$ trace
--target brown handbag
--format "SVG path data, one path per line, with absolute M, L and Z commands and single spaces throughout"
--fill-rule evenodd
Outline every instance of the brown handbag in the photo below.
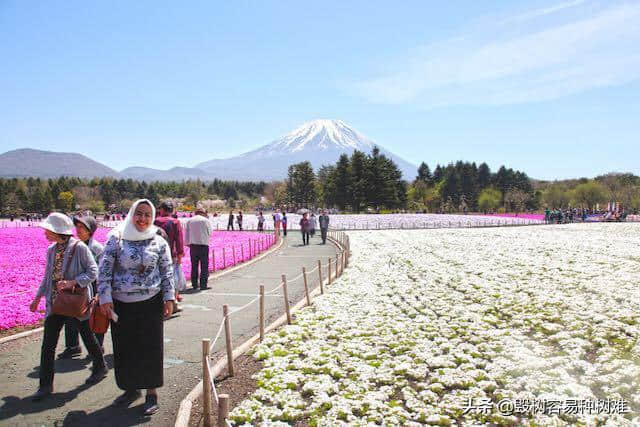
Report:
M 84 287 L 75 286 L 71 289 L 67 289 L 60 291 L 58 291 L 52 305 L 52 313 L 58 315 L 80 318 L 85 316 L 89 310 L 88 289 Z M 72 249 L 70 256 L 65 268 L 65 272 L 62 277 L 65 277 L 69 267 L 73 259 L 78 242 L 76 242 Z
M 97 295 L 91 300 L 91 314 L 89 320 L 90 328 L 94 333 L 101 334 L 105 334 L 109 327 L 110 323 L 110 319 L 101 312 L 99 301 L 99 296 Z M 118 256 L 118 249 L 117 248 L 115 254 L 114 267 L 114 271 L 117 262 Z M 118 239 L 118 247 L 119 245 L 120 239 Z
M 103 314 L 100 308 L 99 299 L 97 296 L 92 299 L 91 304 L 91 314 L 89 319 L 90 329 L 95 333 L 100 334 L 104 334 L 107 332 L 109 325 L 109 318 Z

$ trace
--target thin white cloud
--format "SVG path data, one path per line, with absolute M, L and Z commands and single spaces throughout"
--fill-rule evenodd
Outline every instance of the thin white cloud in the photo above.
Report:
M 640 3 L 616 5 L 577 20 L 567 19 L 562 23 L 528 32 L 520 28 L 520 35 L 507 37 L 494 37 L 489 27 L 424 48 L 400 65 L 401 71 L 356 83 L 357 92 L 373 102 L 395 104 L 412 102 L 432 106 L 460 104 L 513 104 L 555 99 L 591 89 L 623 84 L 640 78 Z M 544 9 L 548 13 L 578 6 L 577 1 Z
M 586 2 L 584 0 L 574 0 L 554 5 L 549 7 L 533 10 L 507 19 L 505 22 L 520 22 L 548 15 L 581 5 Z

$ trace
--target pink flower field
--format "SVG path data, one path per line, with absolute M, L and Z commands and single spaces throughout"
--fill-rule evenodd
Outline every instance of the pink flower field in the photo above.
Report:
M 50 243 L 46 240 L 43 229 L 36 227 L 27 227 L 23 228 L 0 228 L 0 330 L 38 323 L 43 317 L 43 312 L 31 313 L 28 308 L 38 287 L 44 273 L 46 261 L 46 250 Z M 231 267 L 234 263 L 233 253 L 235 252 L 235 264 L 252 258 L 270 247 L 274 244 L 273 235 L 249 232 L 213 232 L 210 245 L 210 255 L 215 257 L 215 270 Z M 191 267 L 189 248 L 185 246 L 185 254 L 182 264 L 183 270 L 188 279 L 190 275 Z M 104 244 L 109 228 L 100 228 L 95 234 L 96 240 Z M 40 310 L 44 311 L 44 297 L 40 304 Z M 210 270 L 214 269 L 213 264 L 210 259 Z M 225 261 L 222 257 L 224 247 Z

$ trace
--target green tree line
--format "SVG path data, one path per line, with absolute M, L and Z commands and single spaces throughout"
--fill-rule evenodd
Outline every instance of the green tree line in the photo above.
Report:
M 624 209 L 637 212 L 640 208 L 640 177 L 627 173 L 610 173 L 591 178 L 582 178 L 573 180 L 553 181 L 540 181 L 535 183 L 536 192 L 544 207 L 555 208 L 560 208 L 568 206 L 605 210 L 608 202 L 616 202 L 621 204 Z
M 444 212 L 489 211 L 495 211 L 499 209 L 522 211 L 528 209 L 536 209 L 539 203 L 536 198 L 532 183 L 526 173 L 501 166 L 496 173 L 492 172 L 486 163 L 482 163 L 478 166 L 475 162 L 468 162 L 459 161 L 443 166 L 437 164 L 433 172 L 425 162 L 420 165 L 415 179 L 408 189 L 408 208 L 413 211 Z
M 460 161 L 443 166 L 437 164 L 433 172 L 424 161 L 419 167 L 413 182 L 405 182 L 400 171 L 393 161 L 374 148 L 370 154 L 355 150 L 350 156 L 343 154 L 335 164 L 322 167 L 315 173 L 309 161 L 289 166 L 287 180 L 278 183 L 225 181 L 144 182 L 130 179 L 61 177 L 53 179 L 27 178 L 0 178 L 0 214 L 6 216 L 27 213 L 47 213 L 53 210 L 70 211 L 83 208 L 98 212 L 127 210 L 132 200 L 145 197 L 156 203 L 165 198 L 179 198 L 194 206 L 203 199 L 226 199 L 231 207 L 239 200 L 243 206 L 260 204 L 258 200 L 262 195 L 277 205 L 334 207 L 344 212 L 403 210 L 426 212 L 521 211 L 574 207 L 605 210 L 608 202 L 620 202 L 625 209 L 637 212 L 640 208 L 640 177 L 631 174 L 611 173 L 591 178 L 557 181 L 536 181 L 529 178 L 526 173 L 502 166 L 494 173 L 487 164 Z
M 246 182 L 215 180 L 207 183 L 199 180 L 178 182 L 154 182 L 150 183 L 128 179 L 96 178 L 88 180 L 75 177 L 61 177 L 51 179 L 29 178 L 0 178 L 0 212 L 4 215 L 18 215 L 24 213 L 38 213 L 45 214 L 54 210 L 71 211 L 78 209 L 88 209 L 94 212 L 117 211 L 126 211 L 132 200 L 139 198 L 147 198 L 157 204 L 162 198 L 182 198 L 194 205 L 200 200 L 208 198 L 220 198 L 233 201 L 244 198 L 256 198 L 262 196 L 267 184 L 263 182 Z

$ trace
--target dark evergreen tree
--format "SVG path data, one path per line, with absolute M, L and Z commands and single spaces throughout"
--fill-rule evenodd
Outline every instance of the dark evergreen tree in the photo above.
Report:
M 427 184 L 431 184 L 433 177 L 430 170 L 428 165 L 424 162 L 422 162 L 418 169 L 418 174 L 416 177 L 416 181 L 421 181 Z
M 443 168 L 438 164 L 437 164 L 435 170 L 434 168 L 433 177 L 433 182 L 436 183 L 440 182 L 442 180 L 443 176 Z
M 480 191 L 488 187 L 489 187 L 491 179 L 491 174 L 489 166 L 484 162 L 479 165 L 477 175 L 477 181 L 478 187 Z
M 344 211 L 349 203 L 350 201 L 351 177 L 351 167 L 349 158 L 346 154 L 342 154 L 339 159 L 335 167 L 333 183 L 333 187 L 335 192 L 335 203 L 340 210 Z
M 368 172 L 367 174 L 368 161 L 367 156 L 362 152 L 358 150 L 355 150 L 350 158 L 351 170 L 350 202 L 352 210 L 359 213 L 367 203 L 367 182 Z

